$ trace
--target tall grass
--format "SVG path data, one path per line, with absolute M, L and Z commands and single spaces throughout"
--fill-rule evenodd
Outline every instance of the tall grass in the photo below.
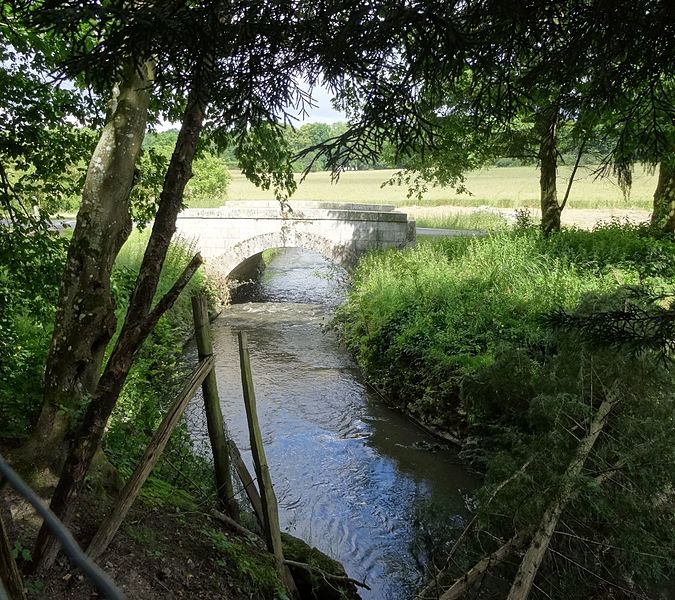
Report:
M 128 296 L 131 291 L 140 267 L 150 234 L 148 230 L 142 231 L 134 230 L 117 257 L 113 279 L 113 283 L 118 294 L 118 330 L 126 311 Z M 156 301 L 162 297 L 173 285 L 197 251 L 195 241 L 179 238 L 170 245 L 162 270 L 155 297 Z M 192 328 L 191 295 L 205 288 L 206 280 L 202 272 L 198 271 L 189 282 L 167 315 L 172 325 L 178 328 L 183 335 Z
M 459 405 L 460 384 L 466 374 L 491 364 L 503 345 L 525 348 L 528 354 L 544 352 L 547 342 L 547 331 L 540 320 L 542 315 L 556 309 L 571 309 L 588 295 L 609 293 L 621 287 L 641 283 L 663 286 L 672 283 L 675 277 L 675 243 L 651 239 L 641 228 L 610 224 L 596 232 L 568 231 L 545 241 L 535 230 L 497 233 L 485 238 L 461 238 L 420 241 L 418 247 L 405 252 L 387 251 L 370 255 L 362 261 L 355 274 L 353 287 L 338 316 L 346 342 L 356 354 L 367 375 L 403 406 L 438 424 L 448 423 Z
M 507 220 L 503 216 L 485 211 L 478 211 L 474 213 L 459 213 L 436 216 L 428 215 L 423 215 L 416 218 L 416 223 L 417 227 L 458 230 L 477 230 L 490 231 L 506 229 L 509 226 Z

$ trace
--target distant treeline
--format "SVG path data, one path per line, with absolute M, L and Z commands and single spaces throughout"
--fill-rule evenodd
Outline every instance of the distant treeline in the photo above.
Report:
M 297 156 L 303 151 L 344 133 L 348 127 L 343 121 L 331 124 L 321 123 L 308 123 L 296 128 L 289 126 L 285 127 L 285 137 L 289 153 L 294 159 L 293 163 L 295 172 L 304 172 L 308 167 L 312 171 L 319 171 L 326 170 L 326 161 L 324 156 L 317 156 L 317 152 L 311 152 L 301 157 Z M 349 161 L 347 169 L 360 170 L 402 168 L 406 166 L 406 160 L 395 161 L 393 149 L 390 153 L 385 150 L 377 162 L 371 163 L 355 160 Z M 177 130 L 172 129 L 162 132 L 146 134 L 144 147 L 148 149 L 152 148 L 163 154 L 172 152 L 177 136 Z M 233 144 L 217 153 L 227 167 L 236 169 L 240 167 Z M 212 154 L 213 150 L 206 150 L 206 154 Z
M 349 129 L 347 123 L 342 122 L 334 123 L 308 123 L 298 127 L 287 126 L 284 130 L 289 152 L 294 158 L 293 164 L 295 172 L 303 172 L 308 169 L 313 172 L 327 170 L 326 160 L 324 156 L 317 156 L 316 151 L 299 156 L 305 150 L 341 135 Z M 347 163 L 347 168 L 351 170 L 402 169 L 411 165 L 409 157 L 396 157 L 393 147 L 385 146 L 376 162 L 368 162 L 352 160 Z M 144 144 L 144 148 L 152 148 L 168 157 L 172 152 L 177 136 L 177 130 L 171 129 L 166 131 L 147 133 Z M 610 141 L 588 143 L 580 164 L 595 164 L 609 152 Z M 522 166 L 536 163 L 536 157 L 502 156 L 491 161 L 492 166 L 499 167 Z M 221 159 L 227 168 L 236 169 L 240 166 L 232 145 L 221 151 L 208 150 L 203 153 L 211 158 L 216 155 Z M 573 163 L 576 157 L 574 152 L 565 153 L 563 148 L 562 155 L 562 163 Z

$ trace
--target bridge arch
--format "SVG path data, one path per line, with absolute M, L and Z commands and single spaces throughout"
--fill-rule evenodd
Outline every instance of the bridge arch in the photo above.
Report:
M 231 201 L 222 207 L 211 209 L 186 209 L 178 217 L 176 225 L 179 235 L 195 241 L 203 257 L 225 276 L 229 276 L 238 266 L 247 261 L 254 263 L 254 258 L 266 249 L 299 247 L 315 251 L 336 264 L 349 269 L 354 266 L 359 256 L 370 249 L 403 248 L 415 243 L 415 221 L 409 221 L 406 214 L 395 211 L 395 206 L 304 201 L 292 201 L 292 211 L 282 211 L 278 202 L 266 201 Z
M 328 260 L 348 270 L 354 266 L 358 259 L 358 253 L 344 244 L 337 244 L 325 237 L 307 232 L 302 232 L 289 228 L 284 230 L 257 235 L 242 241 L 230 248 L 223 254 L 210 260 L 222 274 L 228 277 L 237 276 L 240 271 L 244 273 L 251 270 L 247 268 L 247 264 L 256 259 L 260 254 L 266 250 L 278 248 L 301 248 L 313 251 L 321 255 Z

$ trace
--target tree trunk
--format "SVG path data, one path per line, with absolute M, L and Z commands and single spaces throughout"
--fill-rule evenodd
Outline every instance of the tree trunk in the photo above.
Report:
M 21 454 L 33 464 L 46 465 L 57 457 L 69 427 L 70 418 L 86 397 L 92 395 L 97 383 L 105 350 L 116 328 L 115 309 L 110 287 L 110 277 L 116 256 L 131 232 L 132 225 L 129 213 L 129 194 L 132 187 L 136 161 L 144 138 L 153 72 L 153 65 L 147 62 L 139 66 L 127 65 L 121 82 L 114 93 L 109 119 L 102 133 L 89 165 L 82 194 L 82 200 L 62 280 L 44 381 L 44 402 L 39 420 L 30 440 Z
M 1 513 L 0 513 L 0 592 L 5 589 L 9 600 L 26 600 L 26 596 L 21 577 L 14 559 L 11 553 L 11 546 Z M 0 593 L 0 597 L 5 597 Z
M 662 160 L 659 169 L 659 174 L 657 186 L 654 194 L 653 209 L 651 220 L 652 227 L 664 232 L 671 233 L 675 232 L 675 153 Z
M 557 148 L 556 144 L 557 136 L 558 115 L 557 108 L 553 106 L 541 112 L 538 117 L 536 127 L 540 142 L 539 156 L 540 166 L 540 201 L 542 217 L 541 224 L 542 230 L 546 236 L 560 229 L 561 208 L 558 203 L 556 181 L 557 155 Z
M 608 416 L 617 401 L 617 397 L 611 391 L 599 407 L 591 424 L 587 436 L 580 442 L 573 459 L 569 465 L 563 477 L 563 484 L 558 496 L 548 507 L 543 515 L 538 528 L 533 536 L 529 547 L 522 561 L 511 588 L 507 600 L 525 600 L 528 596 L 539 568 L 548 548 L 552 536 L 561 515 L 568 503 L 575 495 L 575 480 L 579 476 L 590 453 L 606 422 Z
M 158 211 L 122 329 L 74 440 L 49 507 L 68 526 L 70 517 L 108 420 L 124 384 L 136 354 L 160 317 L 173 303 L 201 262 L 198 254 L 171 289 L 154 308 L 150 311 L 163 264 L 175 229 L 175 220 L 180 209 L 184 189 L 192 174 L 191 168 L 204 119 L 203 90 L 195 88 L 190 95 L 174 151 L 165 178 Z M 37 537 L 33 559 L 36 569 L 46 569 L 53 563 L 58 551 L 58 544 L 44 524 Z

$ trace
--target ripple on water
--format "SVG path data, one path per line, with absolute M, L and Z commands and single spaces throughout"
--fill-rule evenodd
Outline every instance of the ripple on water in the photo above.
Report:
M 239 372 L 236 331 L 247 329 L 262 433 L 278 500 L 282 527 L 340 560 L 351 576 L 368 581 L 373 591 L 362 593 L 365 600 L 401 600 L 411 597 L 411 589 L 420 579 L 409 549 L 415 538 L 416 512 L 424 499 L 439 501 L 446 509 L 445 520 L 463 512 L 462 492 L 475 484 L 458 464 L 455 454 L 448 449 L 432 453 L 422 447 L 436 441 L 369 394 L 351 357 L 339 345 L 333 332 L 321 328 L 330 319 L 327 306 L 337 300 L 336 283 L 324 278 L 326 265 L 319 260 L 292 252 L 275 256 L 262 284 L 268 296 L 277 302 L 246 303 L 229 308 L 213 325 L 218 384 L 226 422 L 247 463 L 252 468 Z

